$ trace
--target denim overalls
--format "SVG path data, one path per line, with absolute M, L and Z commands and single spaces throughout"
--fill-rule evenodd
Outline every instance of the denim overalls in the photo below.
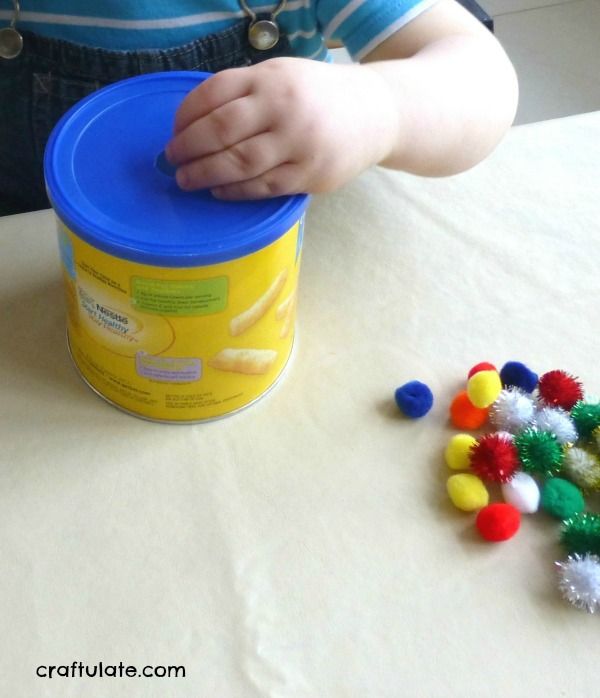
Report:
M 228 29 L 181 46 L 165 50 L 117 51 L 93 48 L 23 32 L 24 48 L 16 59 L 0 59 L 0 215 L 17 213 L 49 207 L 43 180 L 43 153 L 50 132 L 62 114 L 83 97 L 104 85 L 139 74 L 172 70 L 193 70 L 216 72 L 232 67 L 247 66 L 272 57 L 292 55 L 289 41 L 283 34 L 274 48 L 263 52 L 255 49 L 248 43 L 247 34 L 250 19 L 244 19 Z

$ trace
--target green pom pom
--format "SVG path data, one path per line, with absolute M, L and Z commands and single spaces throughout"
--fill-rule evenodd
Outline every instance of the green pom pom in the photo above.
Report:
M 561 478 L 551 478 L 547 480 L 542 489 L 540 502 L 543 509 L 553 516 L 560 519 L 566 519 L 584 511 L 585 506 L 585 502 L 581 491 L 573 484 L 568 481 Z
M 575 424 L 580 437 L 585 438 L 589 438 L 594 430 L 600 426 L 600 403 L 587 403 L 583 401 L 578 401 L 573 407 L 571 411 L 571 416 Z
M 552 477 L 560 472 L 564 455 L 563 450 L 555 435 L 546 431 L 539 431 L 534 428 L 528 428 L 516 437 L 514 441 L 518 451 L 523 470 L 528 473 L 538 472 Z
M 600 555 L 600 515 L 587 513 L 579 513 L 564 521 L 560 537 L 561 543 L 567 550 L 569 554 L 579 553 L 580 554 L 591 553 Z

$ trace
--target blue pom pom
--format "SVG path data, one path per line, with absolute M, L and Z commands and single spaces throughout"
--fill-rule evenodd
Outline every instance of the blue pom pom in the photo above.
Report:
M 419 418 L 428 413 L 433 404 L 433 395 L 429 387 L 425 384 L 417 380 L 413 380 L 396 389 L 395 394 L 395 401 L 401 411 L 407 416 L 413 418 Z
M 500 375 L 503 385 L 506 387 L 514 386 L 520 388 L 526 392 L 531 393 L 537 385 L 538 381 L 538 375 L 532 371 L 521 362 L 513 361 L 509 361 L 501 368 Z

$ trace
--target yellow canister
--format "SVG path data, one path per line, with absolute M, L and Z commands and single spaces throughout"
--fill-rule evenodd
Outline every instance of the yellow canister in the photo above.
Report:
M 210 75 L 178 72 L 153 74 L 117 83 L 86 98 L 63 117 L 50 138 L 45 157 L 46 186 L 58 219 L 58 233 L 68 310 L 67 326 L 70 351 L 79 373 L 96 392 L 115 405 L 140 417 L 169 422 L 195 422 L 223 416 L 253 403 L 275 383 L 290 357 L 294 336 L 297 287 L 307 195 L 251 202 L 221 202 L 206 192 L 184 192 L 156 166 L 156 157 L 169 139 L 175 110 L 188 92 Z

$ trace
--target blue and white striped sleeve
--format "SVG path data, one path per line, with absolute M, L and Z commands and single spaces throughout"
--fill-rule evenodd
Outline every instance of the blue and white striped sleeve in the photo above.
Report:
M 435 4 L 438 0 L 317 0 L 317 17 L 325 38 L 339 41 L 343 43 L 354 60 L 360 60 L 386 39 L 400 29 L 414 18 Z

